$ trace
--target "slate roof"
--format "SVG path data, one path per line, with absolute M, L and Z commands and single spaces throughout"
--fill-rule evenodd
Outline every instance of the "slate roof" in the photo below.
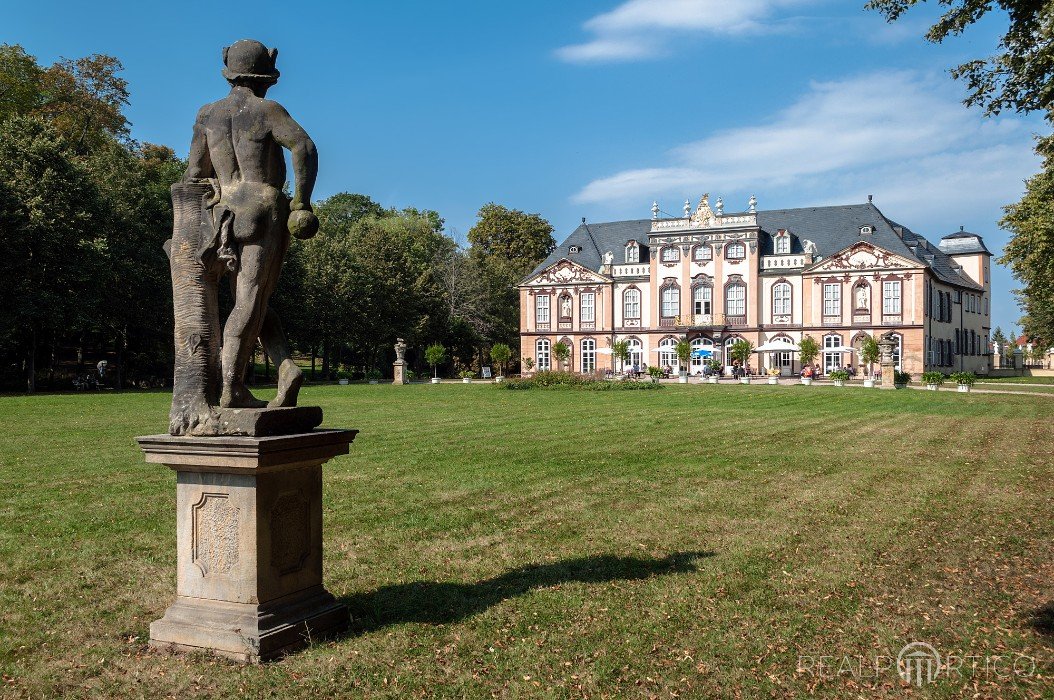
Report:
M 763 255 L 774 255 L 773 235 L 782 228 L 793 234 L 791 253 L 803 253 L 803 240 L 811 240 L 816 246 L 818 256 L 827 257 L 863 240 L 929 267 L 939 279 L 949 284 L 976 289 L 982 288 L 964 274 L 960 274 L 954 261 L 944 252 L 921 236 L 885 217 L 873 203 L 864 204 L 758 211 L 759 243 Z M 528 277 L 533 276 L 564 257 L 597 272 L 601 266 L 603 253 L 610 250 L 617 265 L 624 261 L 624 245 L 631 239 L 641 243 L 641 263 L 649 261 L 647 242 L 652 222 L 648 219 L 580 224 Z M 873 234 L 860 234 L 860 228 L 865 225 L 873 226 Z M 570 246 L 580 246 L 581 253 L 569 253 Z
M 939 244 L 939 248 L 946 253 L 951 255 L 960 254 L 971 254 L 982 253 L 992 255 L 986 247 L 980 234 L 978 234 L 961 230 L 943 237 Z

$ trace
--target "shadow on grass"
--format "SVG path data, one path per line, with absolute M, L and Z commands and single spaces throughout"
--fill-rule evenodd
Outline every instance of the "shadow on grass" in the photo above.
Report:
M 360 634 L 403 623 L 439 624 L 456 622 L 481 612 L 505 600 L 534 590 L 571 582 L 600 583 L 621 580 L 639 580 L 654 576 L 697 571 L 696 561 L 715 555 L 711 552 L 678 552 L 659 559 L 602 555 L 570 559 L 549 564 L 534 564 L 513 569 L 497 577 L 471 583 L 420 581 L 386 586 L 373 591 L 344 597 L 340 600 L 349 607 L 352 619 L 351 634 Z
M 1045 635 L 1054 636 L 1054 601 L 1033 611 L 1030 616 L 1029 621 L 1030 626 L 1038 632 Z

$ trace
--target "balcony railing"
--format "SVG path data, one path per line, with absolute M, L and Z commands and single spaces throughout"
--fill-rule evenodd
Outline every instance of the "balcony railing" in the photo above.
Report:
M 745 316 L 741 317 L 727 317 L 722 314 L 696 314 L 676 317 L 674 325 L 679 328 L 685 329 L 694 328 L 708 328 L 723 327 L 726 325 L 734 325 L 729 320 L 743 319 L 741 325 L 746 325 L 746 321 Z
M 764 256 L 762 259 L 762 270 L 803 268 L 806 263 L 806 259 L 804 255 L 798 254 L 796 255 L 782 255 Z
M 822 319 L 822 326 L 838 326 L 842 325 L 842 316 L 824 316 Z
M 612 276 L 617 277 L 650 277 L 650 264 L 644 263 L 630 263 L 628 264 L 618 264 L 612 266 Z

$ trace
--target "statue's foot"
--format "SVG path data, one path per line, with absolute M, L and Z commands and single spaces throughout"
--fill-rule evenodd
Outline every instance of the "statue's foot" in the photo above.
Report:
M 240 382 L 224 387 L 220 401 L 220 407 L 225 408 L 263 408 L 267 406 L 267 402 L 255 398 L 247 388 Z
M 285 359 L 279 369 L 278 392 L 275 398 L 267 404 L 270 408 L 279 407 L 291 407 L 296 406 L 299 391 L 303 383 L 304 378 L 301 370 L 292 359 Z
M 211 407 L 203 403 L 195 404 L 179 410 L 173 410 L 170 414 L 169 434 L 176 436 L 184 435 L 205 436 L 217 435 L 217 422 Z

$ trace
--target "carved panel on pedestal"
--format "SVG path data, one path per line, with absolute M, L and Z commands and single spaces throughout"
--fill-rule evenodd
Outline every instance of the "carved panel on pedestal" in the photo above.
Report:
M 301 490 L 284 492 L 277 498 L 271 510 L 270 524 L 271 546 L 271 563 L 282 575 L 296 572 L 302 569 L 310 551 L 310 514 L 309 503 Z
M 192 560 L 204 576 L 211 574 L 221 574 L 230 571 L 239 560 L 239 509 L 231 504 L 228 494 L 204 493 L 198 502 L 191 506 L 192 512 Z

